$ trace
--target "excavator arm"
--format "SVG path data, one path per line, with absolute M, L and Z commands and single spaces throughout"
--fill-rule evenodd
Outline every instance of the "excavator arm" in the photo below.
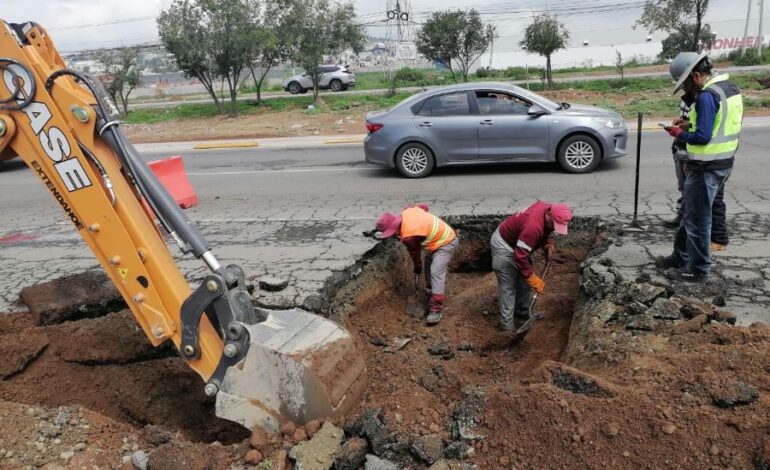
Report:
M 184 360 L 205 380 L 205 393 L 216 398 L 216 415 L 251 428 L 258 426 L 274 431 L 285 421 L 301 422 L 346 413 L 360 398 L 366 386 L 365 362 L 350 334 L 332 321 L 300 310 L 272 311 L 254 308 L 247 290 L 243 269 L 236 265 L 222 266 L 200 232 L 195 228 L 128 141 L 114 118 L 114 108 L 100 84 L 87 75 L 68 69 L 44 28 L 34 23 L 12 24 L 1 22 L 0 39 L 0 160 L 16 154 L 32 169 L 75 226 L 125 300 L 142 329 L 154 346 L 172 340 Z M 190 253 L 205 264 L 209 272 L 193 290 L 178 268 L 166 244 L 164 234 L 174 240 L 183 253 Z

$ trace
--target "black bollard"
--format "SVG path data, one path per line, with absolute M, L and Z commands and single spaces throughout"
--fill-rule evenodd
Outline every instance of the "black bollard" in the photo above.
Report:
M 632 220 L 630 226 L 623 227 L 625 231 L 644 231 L 647 229 L 638 222 L 638 207 L 639 187 L 640 169 L 641 149 L 641 145 L 643 121 L 643 115 L 640 111 L 638 115 L 637 144 L 635 178 L 634 201 L 634 208 Z

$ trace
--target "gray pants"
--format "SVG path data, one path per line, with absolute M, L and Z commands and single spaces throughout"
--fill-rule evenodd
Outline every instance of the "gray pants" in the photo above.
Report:
M 529 306 L 531 299 L 531 291 L 529 286 L 516 265 L 513 258 L 513 249 L 502 238 L 497 229 L 492 236 L 490 244 L 492 257 L 492 267 L 497 277 L 498 300 L 500 307 L 501 315 L 500 324 L 503 329 L 510 330 L 514 328 L 514 317 L 527 317 L 529 313 Z
M 448 265 L 452 257 L 455 250 L 459 245 L 459 241 L 457 236 L 453 241 L 439 248 L 433 252 L 427 252 L 424 262 L 426 285 L 431 290 L 432 294 L 444 295 L 445 291 L 445 286 L 448 269 Z

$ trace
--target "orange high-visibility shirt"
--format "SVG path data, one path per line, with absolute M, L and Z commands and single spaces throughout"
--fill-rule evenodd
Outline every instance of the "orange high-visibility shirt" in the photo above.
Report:
M 402 219 L 400 233 L 401 239 L 415 236 L 426 237 L 422 244 L 423 248 L 432 252 L 445 245 L 453 241 L 456 237 L 454 230 L 442 220 L 418 207 L 410 207 L 401 212 Z

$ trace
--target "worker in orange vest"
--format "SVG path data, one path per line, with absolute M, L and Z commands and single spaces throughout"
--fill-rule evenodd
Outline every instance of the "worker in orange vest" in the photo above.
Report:
M 422 250 L 426 250 L 425 267 L 426 292 L 429 296 L 429 313 L 426 319 L 427 324 L 432 325 L 438 324 L 443 315 L 443 309 L 445 301 L 445 288 L 448 265 L 459 243 L 456 233 L 451 227 L 438 217 L 428 212 L 428 204 L 417 204 L 406 208 L 399 215 L 388 212 L 384 212 L 378 217 L 375 230 L 380 232 L 380 238 L 384 239 L 398 234 L 402 243 L 406 246 L 413 261 L 415 275 L 419 276 L 422 271 Z

